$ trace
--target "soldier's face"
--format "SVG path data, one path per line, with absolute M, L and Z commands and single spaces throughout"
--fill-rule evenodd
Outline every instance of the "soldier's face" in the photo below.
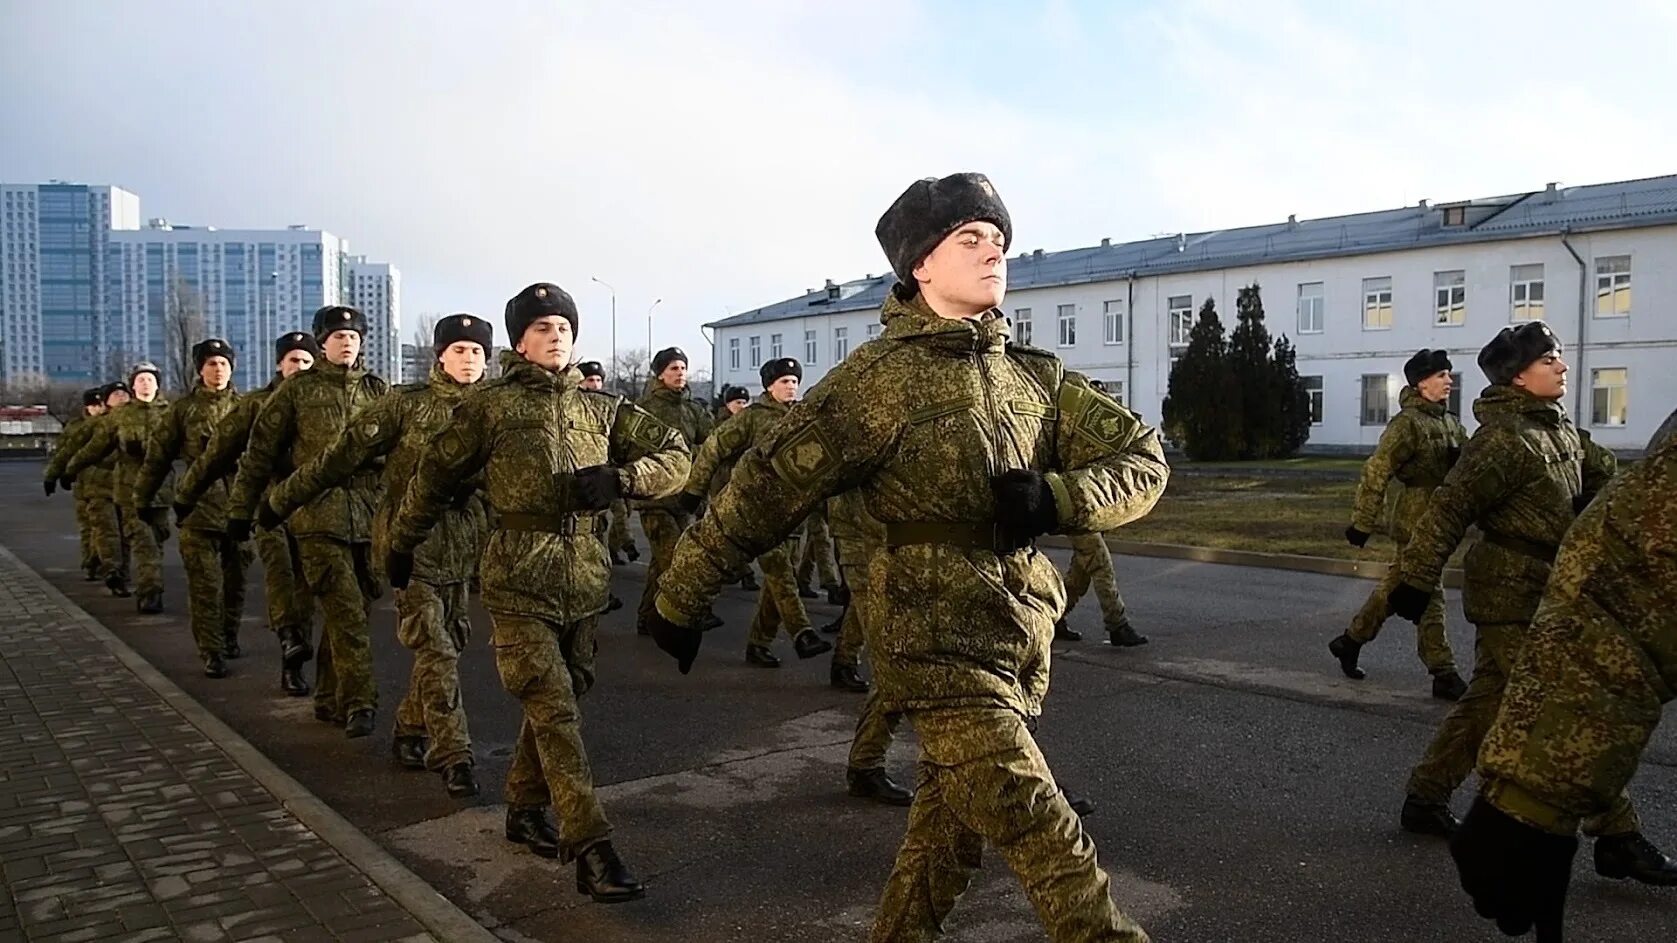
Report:
M 135 396 L 142 401 L 149 402 L 154 399 L 158 389 L 158 382 L 156 376 L 149 372 L 143 372 L 136 375 L 132 380 L 130 385 Z
M 279 361 L 278 367 L 283 377 L 288 378 L 299 372 L 312 368 L 314 361 L 313 355 L 303 350 L 290 350 Z
M 660 382 L 669 389 L 678 391 L 686 388 L 688 384 L 687 373 L 687 364 L 679 360 L 671 362 L 659 375 Z
M 1513 385 L 1523 389 L 1530 394 L 1541 399 L 1558 400 L 1566 394 L 1566 375 L 1569 368 L 1558 349 L 1551 351 L 1529 365 L 1514 378 Z
M 330 333 L 321 345 L 323 356 L 331 363 L 347 367 L 354 363 L 361 350 L 362 338 L 358 330 L 340 329 Z
M 1446 370 L 1437 372 L 1420 380 L 1417 385 L 1417 390 L 1424 399 L 1432 403 L 1444 402 L 1448 399 L 1453 387 L 1453 379 L 1450 372 Z
M 525 359 L 551 370 L 562 370 L 569 362 L 574 340 L 569 321 L 558 315 L 550 315 L 535 320 L 526 328 L 515 349 Z
M 226 358 L 221 356 L 213 356 L 206 359 L 199 371 L 200 379 L 204 386 L 212 390 L 218 391 L 226 388 L 230 381 L 232 373 L 232 366 Z
M 97 403 L 85 407 L 86 414 L 91 417 L 102 415 L 106 410 L 104 403 Z
M 769 393 L 776 401 L 784 404 L 794 401 L 797 397 L 800 383 L 799 379 L 793 376 L 782 376 L 771 383 L 768 389 Z
M 914 269 L 913 274 L 929 307 L 942 317 L 956 319 L 971 317 L 998 306 L 1005 296 L 1007 275 L 1004 236 L 998 226 L 986 221 L 976 221 L 964 224 L 946 236 L 932 252 Z
M 725 405 L 730 415 L 736 415 L 744 409 L 748 405 L 748 401 L 744 400 L 730 400 Z
M 593 376 L 585 376 L 582 380 L 579 385 L 581 389 L 595 391 L 601 391 L 604 387 L 604 381 L 603 377 Z
M 476 383 L 484 374 L 486 367 L 486 353 L 480 344 L 468 341 L 457 341 L 448 345 L 439 355 L 439 360 L 444 371 L 456 382 L 462 384 Z
M 127 404 L 130 400 L 130 396 L 128 392 L 124 390 L 117 390 L 107 396 L 105 403 L 107 409 L 113 409 L 122 405 Z

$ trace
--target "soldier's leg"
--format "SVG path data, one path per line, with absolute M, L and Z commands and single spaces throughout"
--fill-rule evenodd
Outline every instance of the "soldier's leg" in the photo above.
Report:
M 224 598 L 224 572 L 219 551 L 220 534 L 191 529 L 182 529 L 179 534 L 179 549 L 187 579 L 188 611 L 192 634 L 199 656 L 224 655 L 225 640 L 223 608 Z
M 97 574 L 98 555 L 97 550 L 97 537 L 94 530 L 91 500 L 77 496 L 74 500 L 79 541 L 80 557 L 80 566 L 85 572 Z
M 1621 792 L 1610 808 L 1601 814 L 1584 819 L 1581 823 L 1581 830 L 1590 837 L 1598 838 L 1641 833 L 1641 829 L 1639 817 L 1627 793 Z
M 641 514 L 641 522 L 651 547 L 651 558 L 648 567 L 645 586 L 638 610 L 639 621 L 644 625 L 653 613 L 658 581 L 671 562 L 675 545 L 686 524 L 685 517 L 663 511 L 643 510 Z
M 842 567 L 845 582 L 850 589 L 851 601 L 845 607 L 841 617 L 841 626 L 832 658 L 835 665 L 858 666 L 865 639 L 865 634 L 862 627 L 862 607 L 861 599 L 867 592 L 866 567 L 846 565 Z
M 397 590 L 395 596 L 398 641 L 414 653 L 408 686 L 397 707 L 393 735 L 397 737 L 420 737 L 426 734 L 424 703 L 429 671 L 436 666 L 420 656 L 420 652 L 439 631 L 443 618 L 443 601 L 433 586 L 414 578 L 407 588 Z
M 628 511 L 626 502 L 620 500 L 612 503 L 610 510 L 610 518 L 607 541 L 608 550 L 621 550 L 633 545 L 633 541 L 628 524 Z
M 877 689 L 873 689 L 866 695 L 848 756 L 847 764 L 849 768 L 859 770 L 880 769 L 884 767 L 891 742 L 895 739 L 902 724 L 903 714 L 886 711 L 882 708 Z
M 258 529 L 253 538 L 257 554 L 262 563 L 265 603 L 269 628 L 277 635 L 289 628 L 302 628 L 298 603 L 293 597 L 297 589 L 292 576 L 292 562 L 286 534 L 283 530 Z
M 839 581 L 830 530 L 824 508 L 816 511 L 810 518 L 807 533 L 809 547 L 807 551 L 813 558 L 815 574 L 823 588 L 830 589 L 838 585 Z M 807 574 L 800 573 L 800 581 L 807 581 Z
M 1352 619 L 1346 635 L 1362 645 L 1372 641 L 1377 637 L 1389 615 L 1387 601 L 1389 594 L 1401 580 L 1401 573 L 1395 565 L 1388 568 L 1387 572 L 1376 584 L 1362 606 Z
M 298 548 L 309 584 L 323 611 L 325 648 L 330 652 L 330 666 L 336 689 L 333 704 L 337 713 L 347 717 L 359 711 L 376 709 L 376 689 L 373 685 L 368 627 L 368 606 L 352 546 L 330 538 L 304 537 L 298 541 Z
M 134 589 L 137 595 L 158 594 L 163 593 L 162 555 L 156 534 L 151 527 L 139 518 L 138 510 L 131 507 L 122 507 L 122 514 L 125 542 L 128 546 L 133 567 Z
M 114 576 L 126 577 L 125 557 L 123 550 L 120 513 L 116 505 L 110 499 L 94 498 L 89 501 L 89 512 L 95 537 L 96 549 L 102 568 L 101 576 L 107 578 Z
M 1441 584 L 1436 586 L 1417 628 L 1417 654 L 1431 676 L 1435 677 L 1456 673 L 1453 653 L 1450 647 L 1446 629 L 1443 588 Z
M 246 575 L 253 558 L 253 552 L 248 543 L 241 544 L 230 539 L 224 534 L 218 534 L 218 549 L 222 567 L 223 600 L 222 605 L 224 636 L 231 643 L 236 643 L 243 615 L 246 590 Z
M 917 712 L 911 717 L 921 741 L 922 772 L 908 831 L 883 896 L 873 937 L 876 941 L 929 940 L 935 937 L 977 862 L 983 840 L 995 846 L 1015 873 L 1052 941 L 1116 941 L 1144 943 L 1148 936 L 1113 904 L 1108 876 L 1098 865 L 1094 846 L 1056 784 L 1040 751 L 1018 714 L 1000 708 Z
M 1076 605 L 1088 591 L 1092 582 L 1092 539 L 1098 539 L 1097 535 L 1088 535 L 1080 534 L 1069 537 L 1072 548 L 1072 559 L 1064 579 L 1066 595 L 1066 614 Z
M 762 598 L 772 601 L 779 626 L 784 627 L 788 636 L 794 637 L 812 627 L 801 598 L 798 594 L 792 556 L 796 544 L 788 541 L 764 554 L 758 561 L 764 575 Z M 767 644 L 773 640 L 774 625 L 768 627 L 770 634 L 766 642 L 754 642 L 754 644 Z
M 1521 624 L 1485 624 L 1477 627 L 1475 667 L 1466 691 L 1445 716 L 1421 760 L 1412 771 L 1407 788 L 1408 794 L 1428 802 L 1445 803 L 1473 769 L 1482 743 L 1498 710 L 1521 635 L 1527 628 Z
M 399 640 L 414 652 L 414 664 L 408 691 L 397 713 L 397 735 L 429 735 L 430 742 L 426 757 L 426 767 L 435 770 L 473 761 L 458 677 L 458 658 L 470 633 L 465 614 L 467 593 L 465 582 L 434 586 L 416 581 L 397 595 Z
M 747 644 L 751 646 L 770 647 L 777 636 L 781 620 L 778 607 L 765 586 L 758 595 L 751 622 L 748 629 Z
M 1091 539 L 1089 553 L 1090 581 L 1103 615 L 1103 622 L 1109 629 L 1121 625 L 1125 622 L 1126 608 L 1118 592 L 1111 552 L 1102 534 L 1085 535 Z

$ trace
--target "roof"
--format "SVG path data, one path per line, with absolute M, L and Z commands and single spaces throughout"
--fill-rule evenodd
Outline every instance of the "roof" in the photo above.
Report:
M 1009 258 L 1009 290 L 1019 290 L 1322 258 L 1530 237 L 1539 235 L 1677 224 L 1677 175 L 1565 188 L 1553 185 L 1543 190 L 1430 206 L 1426 204 L 1363 213 L 1198 233 L 1190 233 L 1052 252 L 1034 251 Z M 840 283 L 707 324 L 710 328 L 731 327 L 879 308 L 895 277 L 887 274 Z

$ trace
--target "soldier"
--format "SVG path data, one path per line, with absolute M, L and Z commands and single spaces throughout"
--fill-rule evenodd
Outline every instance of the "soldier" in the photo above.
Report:
M 742 386 L 727 385 L 723 389 L 720 397 L 721 403 L 716 411 L 715 422 L 718 424 L 738 414 L 748 406 L 751 398 L 748 390 Z
M 1372 456 L 1364 463 L 1351 522 L 1344 532 L 1351 546 L 1362 548 L 1384 517 L 1389 484 L 1395 480 L 1398 487 L 1387 530 L 1401 553 L 1433 492 L 1456 461 L 1466 436 L 1461 422 L 1446 409 L 1453 384 L 1452 365 L 1445 350 L 1418 350 L 1403 366 L 1407 385 L 1400 394 L 1401 411 L 1386 427 Z M 1444 700 L 1457 701 L 1468 688 L 1456 670 L 1445 627 L 1443 587 L 1437 585 L 1418 626 L 1418 655 L 1432 677 L 1432 696 Z M 1347 677 L 1360 681 L 1366 674 L 1358 665 L 1360 648 L 1376 637 L 1389 615 L 1385 601 L 1402 576 L 1394 565 L 1371 593 L 1346 632 L 1332 640 L 1328 647 Z
M 1117 586 L 1110 548 L 1101 534 L 1071 535 L 1072 560 L 1065 578 L 1066 597 L 1065 612 L 1055 623 L 1055 639 L 1062 641 L 1082 641 L 1082 633 L 1069 627 L 1066 616 L 1092 586 L 1100 606 L 1109 641 L 1113 646 L 1130 647 L 1148 644 L 1149 638 L 1135 630 L 1127 617 L 1127 609 Z
M 91 420 L 105 412 L 101 388 L 94 387 L 84 390 L 82 411 L 79 416 L 71 418 L 62 431 L 43 473 L 45 495 L 50 497 L 56 492 L 69 460 L 84 443 L 94 427 Z M 97 551 L 98 545 L 93 522 L 93 501 L 85 488 L 73 491 L 78 529 L 81 567 L 88 582 L 97 582 L 102 578 Z
M 711 432 L 712 423 L 707 411 L 693 401 L 687 386 L 687 355 L 679 348 L 672 347 L 659 351 L 652 363 L 653 376 L 638 405 L 678 432 L 689 452 L 696 452 Z M 647 619 L 652 615 L 657 583 L 668 566 L 675 543 L 690 521 L 690 513 L 683 510 L 676 497 L 664 500 L 642 501 L 634 506 L 639 507 L 642 527 L 651 546 L 652 554 L 646 577 L 645 587 L 637 611 L 637 632 L 647 635 Z M 719 625 L 720 619 L 706 618 L 706 624 Z
M 1566 534 L 1526 641 L 1508 678 L 1507 689 L 1479 756 L 1480 791 L 1451 847 L 1463 885 L 1479 912 L 1516 936 L 1536 923 L 1538 940 L 1559 938 L 1579 822 L 1616 809 L 1660 718 L 1658 705 L 1673 699 L 1672 677 L 1677 676 L 1677 442 L 1667 441 L 1600 492 Z M 1605 839 L 1595 844 L 1596 872 L 1614 878 L 1628 877 L 1623 855 L 1603 854 Z M 1652 874 L 1662 884 L 1677 884 L 1677 868 L 1668 866 Z
M 75 485 L 75 492 L 88 502 L 90 526 L 100 567 L 98 577 L 115 597 L 131 596 L 127 584 L 128 554 L 122 536 L 122 517 L 114 498 L 116 457 L 113 452 L 100 461 L 88 463 L 74 474 L 69 468 L 95 435 L 110 433 L 101 431 L 113 420 L 112 411 L 130 401 L 128 386 L 122 381 L 113 381 L 100 388 L 101 411 L 88 422 L 88 428 L 78 441 L 77 453 L 62 456 L 60 485 L 68 490 Z
M 228 676 L 224 658 L 239 658 L 238 628 L 243 609 L 249 549 L 226 535 L 226 487 L 219 482 L 195 500 L 195 507 L 178 519 L 180 552 L 187 579 L 189 617 L 194 639 L 207 677 L 218 679 Z M 152 428 L 143 465 L 136 479 L 134 503 L 147 524 L 157 528 L 165 511 L 153 505 L 177 458 L 189 466 L 200 456 L 218 424 L 231 412 L 239 396 L 231 386 L 236 352 L 222 339 L 209 339 L 194 345 L 191 351 L 199 380 L 189 394 L 169 406 Z
M 624 565 L 626 556 L 628 561 L 638 561 L 640 554 L 628 527 L 629 513 L 626 502 L 616 501 L 610 510 L 610 523 L 606 538 L 606 544 L 613 567 Z M 582 361 L 576 365 L 581 374 L 580 389 L 598 392 L 605 390 L 605 372 L 600 361 Z M 618 602 L 612 609 L 619 608 L 622 603 Z M 611 600 L 616 601 L 616 597 L 612 595 Z
M 462 799 L 478 794 L 457 662 L 470 636 L 467 587 L 480 541 L 478 517 L 470 506 L 477 487 L 465 486 L 456 491 L 456 500 L 414 552 L 413 580 L 396 594 L 398 639 L 415 654 L 408 689 L 398 709 L 391 751 L 400 764 L 411 769 L 429 769 L 442 775 L 449 795 Z M 454 314 L 437 321 L 433 329 L 434 363 L 426 383 L 405 387 L 364 407 L 333 445 L 272 490 L 266 502 L 282 520 L 382 460 L 385 493 L 373 526 L 375 553 L 380 559 L 387 548 L 389 528 L 428 441 L 446 426 L 485 371 L 493 334 L 489 322 L 469 314 Z
M 738 415 L 750 404 L 750 392 L 743 386 L 725 385 L 719 398 L 721 402 L 715 411 L 715 427 L 719 428 L 721 424 Z M 734 461 L 725 461 L 719 465 L 713 477 L 707 498 L 712 498 L 724 488 L 730 478 Z M 760 587 L 752 567 L 748 565 L 738 584 L 741 589 L 751 592 L 759 591 Z
M 825 506 L 813 513 L 805 523 L 799 544 L 797 559 L 797 587 L 801 599 L 818 599 L 820 595 L 811 588 L 811 577 L 818 578 L 830 605 L 842 605 L 841 589 Z
M 1614 474 L 1615 457 L 1576 429 L 1563 411 L 1567 368 L 1558 340 L 1544 322 L 1536 321 L 1503 329 L 1480 353 L 1477 361 L 1491 383 L 1473 405 L 1480 424 L 1417 523 L 1397 563 L 1402 576 L 1389 597 L 1391 611 L 1415 623 L 1431 603 L 1441 571 L 1471 524 L 1483 534 L 1464 559 L 1464 611 L 1476 628 L 1476 661 L 1467 691 L 1444 718 L 1428 750 L 1411 774 L 1400 821 L 1405 831 L 1449 837 L 1460 827 L 1447 802 L 1473 767 L 1481 745 L 1503 699 L 1505 685 L 1549 579 L 1557 547 L 1576 516 Z M 1677 868 L 1641 835 L 1639 821 L 1627 797 L 1620 796 L 1607 811 L 1584 822 L 1584 831 L 1598 837 L 1597 866 L 1650 884 L 1671 883 Z
M 922 763 L 907 832 L 880 905 L 872 939 L 897 943 L 935 938 L 989 841 L 999 847 L 1054 941 L 1145 941 L 1146 934 L 1113 904 L 1107 875 L 1027 727 L 1046 695 L 1053 622 L 1063 603 L 1060 578 L 1033 540 L 1044 533 L 1106 531 L 1148 512 L 1169 477 L 1157 433 L 1044 352 L 1009 344 L 1002 302 L 1011 224 L 989 181 L 978 174 L 915 182 L 883 216 L 876 232 L 899 280 L 883 305 L 884 334 L 847 357 L 737 465 L 732 485 L 682 539 L 657 596 L 655 638 L 688 671 L 703 635 L 694 624 L 717 589 L 744 561 L 779 544 L 827 497 L 860 487 L 867 511 L 886 527 L 884 544 L 871 556 L 863 622 L 882 709 L 907 712 L 919 736 Z
M 288 332 L 275 341 L 276 374 L 264 388 L 241 396 L 227 416 L 220 421 L 199 456 L 176 480 L 175 507 L 177 523 L 189 516 L 202 495 L 216 488 L 228 489 L 261 406 L 284 379 L 312 367 L 320 351 L 311 333 Z M 281 660 L 280 690 L 291 696 L 307 696 L 312 690 L 302 674 L 302 667 L 315 653 L 310 641 L 314 616 L 313 595 L 307 590 L 294 538 L 284 526 L 256 529 L 254 539 L 257 552 L 263 563 L 265 595 L 269 625 L 280 644 Z M 336 684 L 324 644 L 317 665 L 317 683 L 323 692 L 335 692 Z
M 407 587 L 414 565 L 413 554 L 458 495 L 460 484 L 482 474 L 487 499 L 498 515 L 482 560 L 482 600 L 491 615 L 496 662 L 504 687 L 521 701 L 524 716 L 506 784 L 506 838 L 544 856 L 577 860 L 577 889 L 602 903 L 640 898 L 645 889 L 620 860 L 609 837 L 611 829 L 594 789 L 580 733 L 577 700 L 594 682 L 595 621 L 605 606 L 610 570 L 598 540 L 605 528 L 602 512 L 616 499 L 653 500 L 674 493 L 688 472 L 689 458 L 679 435 L 621 397 L 578 390 L 579 373 L 568 365 L 579 316 L 571 296 L 555 285 L 540 282 L 523 289 L 506 306 L 506 329 L 515 349 L 502 354 L 503 375 L 463 402 L 451 423 L 429 443 L 391 527 L 387 570 L 394 587 Z M 557 832 L 545 813 L 555 803 L 561 818 Z
M 736 463 L 746 450 L 765 441 L 777 422 L 788 413 L 796 398 L 802 374 L 801 364 L 791 357 L 766 362 L 759 369 L 764 391 L 756 402 L 717 429 L 694 456 L 688 480 L 678 502 L 686 514 L 695 512 L 711 489 L 713 479 L 720 467 Z M 833 646 L 813 630 L 798 591 L 793 571 L 792 554 L 795 544 L 789 540 L 766 551 L 757 559 L 764 573 L 764 587 L 759 595 L 745 650 L 745 663 L 761 668 L 780 668 L 781 661 L 770 648 L 780 628 L 784 627 L 800 660 L 831 651 Z
M 380 498 L 377 472 L 364 469 L 344 485 L 331 489 L 295 513 L 287 527 L 295 536 L 306 584 L 320 604 L 324 617 L 323 640 L 331 664 L 322 666 L 336 684 L 317 686 L 315 715 L 323 721 L 342 725 L 348 739 L 372 734 L 378 692 L 372 674 L 368 621 L 371 600 L 382 594 L 370 550 L 372 516 Z M 320 308 L 313 317 L 313 333 L 324 357 L 309 370 L 295 375 L 270 394 L 257 416 L 229 498 L 228 529 L 236 541 L 249 538 L 254 513 L 262 527 L 274 530 L 281 522 L 271 505 L 261 501 L 265 490 L 287 470 L 301 468 L 334 444 L 358 411 L 389 392 L 386 381 L 356 367 L 367 319 L 355 308 L 333 305 Z
M 159 395 L 159 367 L 144 361 L 133 368 L 127 388 L 133 396 L 120 407 L 111 408 L 67 467 L 72 478 L 91 465 L 114 460 L 111 490 L 119 524 L 123 555 L 132 561 L 137 611 L 148 615 L 163 612 L 163 583 L 161 543 L 169 537 L 167 521 L 149 512 L 143 520 L 140 512 L 167 509 L 166 494 L 159 492 L 150 499 L 158 504 L 145 508 L 134 505 L 135 486 L 151 430 L 166 409 L 167 401 Z M 114 596 L 128 597 L 125 566 L 107 569 L 106 581 Z

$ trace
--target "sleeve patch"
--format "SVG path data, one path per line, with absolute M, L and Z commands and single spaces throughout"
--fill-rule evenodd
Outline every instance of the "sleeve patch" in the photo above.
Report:
M 815 424 L 804 426 L 777 447 L 769 460 L 778 475 L 796 488 L 806 489 L 829 475 L 841 465 L 839 455 Z
M 440 460 L 447 466 L 457 465 L 466 459 L 472 450 L 467 442 L 461 429 L 452 423 L 433 440 L 432 448 Z
M 1072 432 L 1082 436 L 1101 447 L 1116 447 L 1122 443 L 1131 426 L 1130 422 L 1123 409 L 1104 396 L 1091 395 L 1080 397 L 1082 408 L 1073 421 Z

